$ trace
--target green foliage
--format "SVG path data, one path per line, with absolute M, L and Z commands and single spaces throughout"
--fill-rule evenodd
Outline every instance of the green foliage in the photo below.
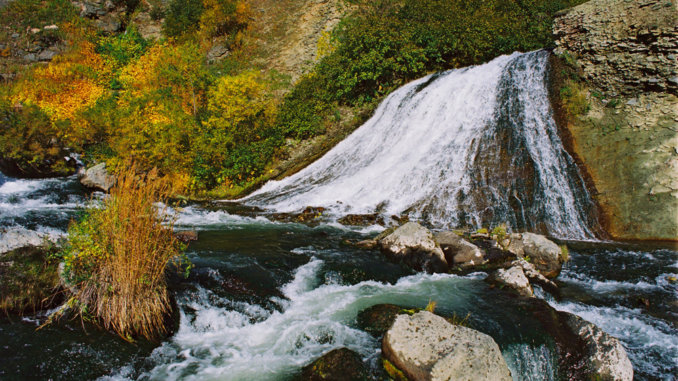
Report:
M 16 107 L 5 101 L 0 101 L 0 151 L 3 157 L 17 163 L 23 172 L 31 172 L 36 168 L 39 172 L 61 174 L 67 174 L 70 170 L 65 165 L 63 158 L 64 152 L 59 141 L 59 126 L 53 124 L 47 114 L 38 107 L 31 105 Z
M 324 132 L 324 122 L 332 108 L 331 104 L 317 95 L 319 94 L 314 91 L 319 87 L 317 81 L 318 76 L 310 75 L 302 78 L 295 87 L 285 98 L 280 108 L 278 116 L 277 125 L 285 137 L 300 139 L 306 139 L 315 136 Z
M 406 375 L 388 360 L 382 357 L 382 365 L 385 371 L 388 375 L 391 380 L 400 381 L 409 381 Z
M 179 37 L 185 34 L 197 31 L 201 15 L 204 11 L 204 6 L 202 0 L 172 0 L 170 3 L 165 16 L 165 21 L 163 27 L 164 34 L 169 37 Z
M 60 23 L 75 21 L 78 16 L 78 11 L 69 0 L 21 0 L 17 1 L 13 1 L 6 5 L 4 9 L 0 9 L 0 19 L 18 23 L 25 28 L 30 27 L 42 27 L 46 25 Z
M 500 241 L 504 239 L 507 235 L 507 228 L 505 224 L 501 224 L 493 228 L 490 235 L 492 236 L 496 236 L 498 241 Z
M 135 28 L 130 28 L 122 34 L 117 35 L 100 37 L 95 51 L 105 57 L 105 60 L 108 65 L 112 65 L 115 69 L 119 69 L 142 56 L 150 45 L 148 43 Z
M 567 246 L 565 244 L 561 244 L 563 245 L 560 245 L 561 255 L 563 262 L 568 262 L 570 258 L 569 254 L 569 250 Z

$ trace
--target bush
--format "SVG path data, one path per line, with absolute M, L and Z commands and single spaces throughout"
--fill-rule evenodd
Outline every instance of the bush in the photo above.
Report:
M 170 298 L 166 285 L 165 272 L 171 262 L 182 257 L 183 247 L 173 235 L 171 219 L 166 210 L 156 208 L 156 201 L 166 201 L 171 189 L 167 180 L 159 178 L 154 170 L 145 175 L 137 175 L 136 168 L 133 166 L 118 174 L 117 184 L 99 208 L 95 206 L 88 208 L 82 220 L 69 226 L 68 241 L 63 253 L 66 278 L 75 294 L 80 314 L 84 318 L 93 317 L 106 328 L 114 331 L 125 339 L 141 336 L 150 339 L 157 339 L 166 333 L 165 320 L 171 311 Z
M 163 25 L 163 31 L 166 36 L 171 37 L 179 37 L 187 33 L 195 32 L 198 29 L 200 18 L 204 10 L 204 8 L 202 0 L 172 0 L 170 3 L 165 16 L 165 21 Z

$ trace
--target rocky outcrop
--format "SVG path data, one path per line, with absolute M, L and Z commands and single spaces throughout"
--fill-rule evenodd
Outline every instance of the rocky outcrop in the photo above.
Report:
M 303 368 L 301 380 L 308 381 L 365 381 L 369 379 L 367 370 L 360 357 L 357 353 L 346 348 L 338 348 L 327 353 L 309 365 Z
M 586 79 L 595 87 L 604 89 L 612 95 L 634 95 L 640 92 L 665 92 L 678 94 L 678 67 L 676 63 L 678 31 L 678 5 L 674 2 L 666 0 L 640 0 L 628 1 L 606 0 L 592 0 L 568 11 L 554 20 L 553 32 L 556 37 L 557 52 L 572 52 L 576 53 Z
M 80 182 L 85 186 L 89 188 L 96 189 L 107 192 L 115 185 L 116 181 L 115 176 L 111 175 L 107 172 L 105 163 L 100 163 L 86 170 L 80 172 Z
M 559 246 L 542 235 L 531 233 L 514 233 L 509 236 L 510 243 L 507 248 L 508 251 L 522 258 L 529 258 L 534 267 L 545 276 L 549 278 L 553 278 L 557 277 L 561 270 L 563 262 L 561 254 L 561 250 Z
M 586 362 L 587 370 L 593 379 L 624 381 L 629 381 L 633 380 L 633 367 L 623 346 L 617 339 L 609 335 L 595 325 L 573 314 L 561 312 L 559 313 L 565 317 L 562 319 L 569 328 L 575 334 L 585 343 L 586 349 Z
M 447 232 L 436 233 L 434 238 L 441 248 L 450 267 L 458 267 L 462 269 L 483 264 L 486 262 L 483 251 L 475 245 L 465 240 L 454 232 L 445 231 Z
M 433 238 L 433 234 L 429 230 L 418 224 L 413 222 L 408 222 L 395 230 L 395 231 L 379 241 L 382 252 L 390 258 L 397 261 L 401 261 L 419 271 L 423 270 L 429 272 L 447 272 L 448 266 L 442 250 Z
M 552 60 L 552 96 L 567 148 L 575 157 L 586 176 L 593 195 L 599 206 L 604 228 L 613 238 L 678 240 L 678 109 L 678 4 L 674 1 L 652 0 L 619 1 L 613 0 L 593 0 L 563 12 L 555 20 L 553 28 L 559 57 Z M 567 100 L 562 99 L 563 92 L 571 94 L 576 91 L 585 103 L 576 113 L 568 109 Z M 565 64 L 575 67 L 581 79 L 573 85 L 571 78 L 559 78 Z
M 399 315 L 384 337 L 382 347 L 384 357 L 413 380 L 511 380 L 511 374 L 497 344 L 491 337 L 477 331 L 464 327 L 452 325 L 442 318 L 427 311 L 422 311 L 412 315 Z
M 535 295 L 528 279 L 525 275 L 521 266 L 516 265 L 506 269 L 499 269 L 489 275 L 486 280 L 490 283 L 511 288 L 523 296 L 530 297 Z

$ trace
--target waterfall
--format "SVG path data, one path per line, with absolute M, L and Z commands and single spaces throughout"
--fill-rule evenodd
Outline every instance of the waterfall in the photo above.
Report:
M 367 122 L 316 162 L 294 175 L 279 181 L 270 181 L 243 202 L 282 212 L 296 212 L 307 206 L 321 206 L 336 214 L 359 214 L 380 213 L 387 216 L 404 214 L 437 227 L 486 226 L 504 222 L 516 228 L 544 232 L 561 238 L 582 239 L 593 238 L 594 208 L 573 160 L 563 148 L 551 110 L 547 92 L 548 51 L 538 51 L 498 57 L 487 64 L 430 75 L 405 85 L 386 98 Z

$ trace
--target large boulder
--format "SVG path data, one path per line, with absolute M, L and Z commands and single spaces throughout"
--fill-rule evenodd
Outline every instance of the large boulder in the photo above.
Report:
M 564 312 L 560 312 L 562 319 L 569 328 L 575 334 L 585 343 L 586 349 L 586 365 L 591 379 L 595 379 L 621 381 L 629 381 L 633 380 L 633 367 L 622 344 L 615 338 L 611 336 L 595 325 L 573 314 Z
M 477 246 L 465 240 L 454 232 L 446 231 L 435 234 L 434 238 L 443 251 L 448 264 L 451 267 L 458 267 L 462 269 L 484 264 L 486 261 L 484 257 L 484 252 Z
M 443 252 L 434 239 L 432 234 L 429 230 L 418 224 L 413 222 L 408 222 L 397 229 L 392 233 L 379 241 L 381 249 L 387 256 L 394 260 L 401 261 L 419 271 L 424 270 L 428 272 L 447 272 L 448 265 Z
M 563 260 L 559 246 L 542 235 L 531 233 L 522 233 L 518 234 L 514 233 L 509 236 L 510 241 L 507 250 L 521 258 L 528 259 L 542 274 L 548 278 L 554 278 L 558 276 L 562 268 Z
M 305 381 L 364 381 L 368 380 L 368 372 L 360 357 L 357 353 L 346 348 L 338 348 L 327 353 L 309 365 L 303 368 L 301 379 Z
M 508 269 L 499 269 L 489 275 L 486 280 L 490 283 L 511 288 L 523 296 L 530 297 L 534 296 L 533 290 L 528 279 L 525 275 L 522 267 L 518 265 L 514 265 Z
M 441 317 L 427 311 L 422 311 L 412 315 L 399 315 L 393 325 L 385 335 L 382 344 L 382 349 L 384 357 L 402 371 L 412 380 L 512 380 L 511 374 L 496 342 L 489 336 L 472 329 L 451 324 Z
M 44 233 L 26 229 L 22 227 L 16 227 L 14 228 L 0 228 L 0 255 L 19 248 L 26 247 L 35 247 L 42 246 L 48 243 L 55 243 L 59 237 Z
M 101 190 L 107 192 L 115 185 L 116 181 L 115 176 L 111 175 L 107 172 L 105 163 L 100 163 L 88 169 L 81 172 L 81 176 L 80 181 L 83 185 L 89 188 Z

